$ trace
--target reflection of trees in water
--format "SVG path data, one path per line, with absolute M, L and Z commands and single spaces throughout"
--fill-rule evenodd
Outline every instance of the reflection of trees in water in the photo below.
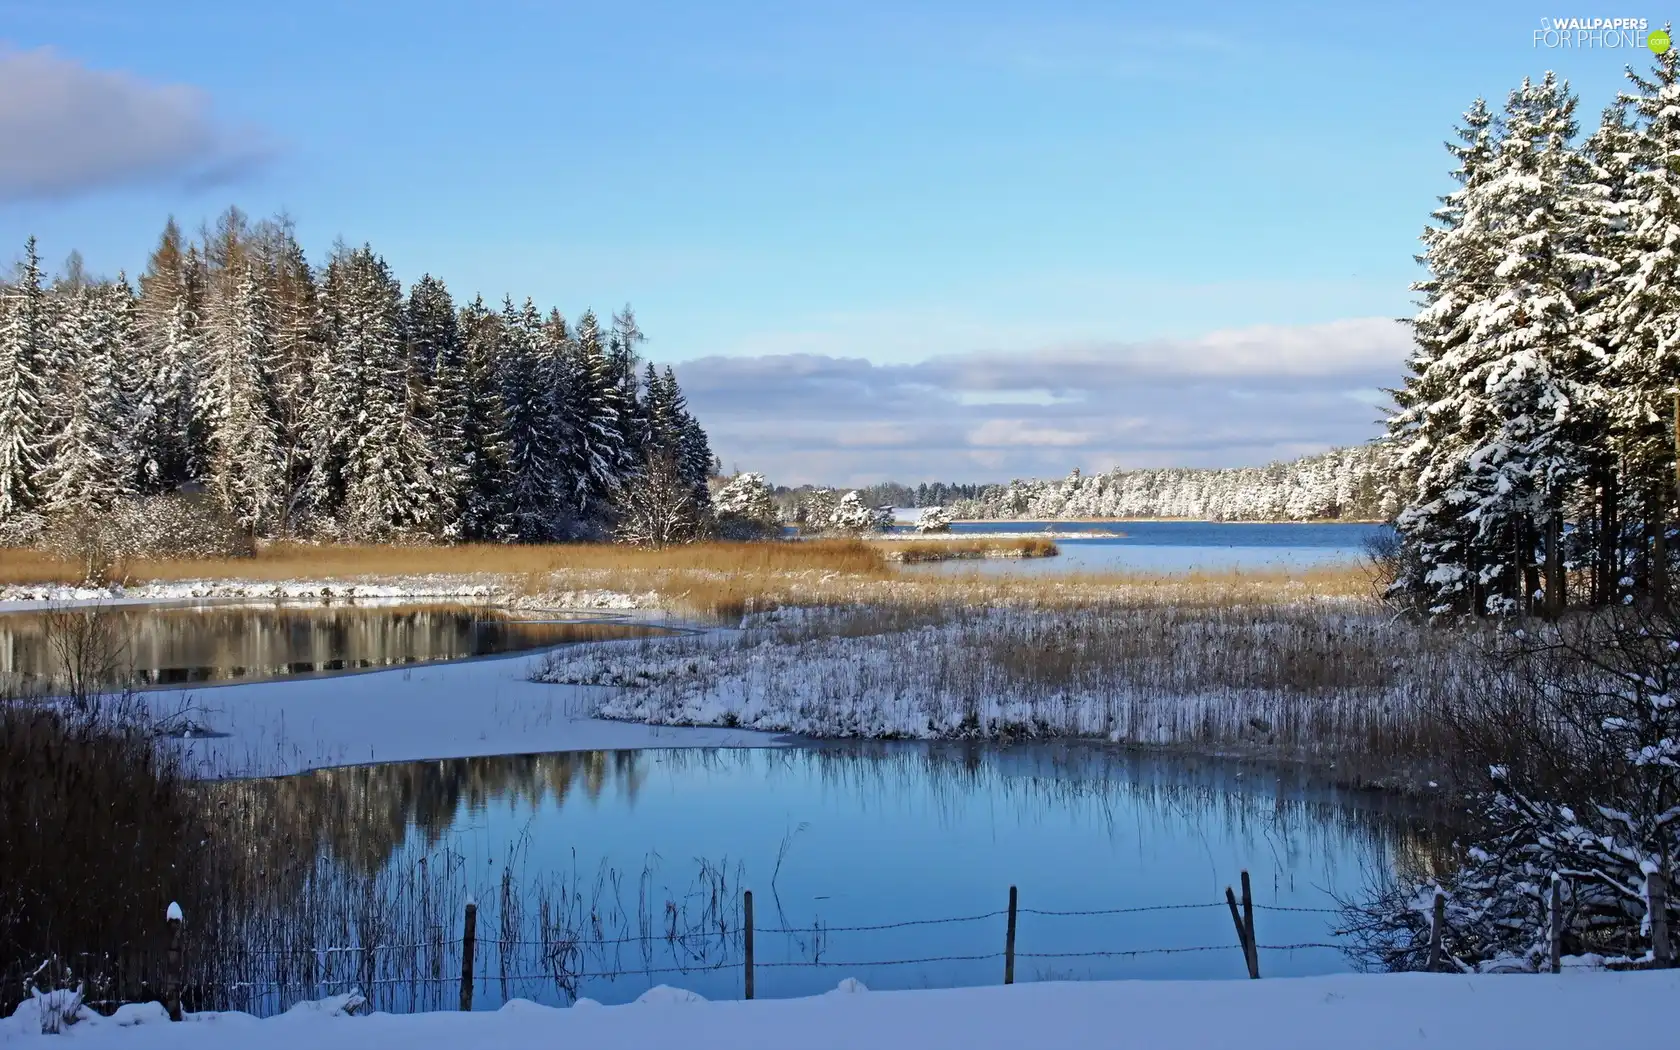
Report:
M 123 647 L 117 664 L 138 684 L 162 683 L 281 675 L 451 659 L 578 642 L 610 640 L 647 634 L 648 628 L 634 624 L 545 622 L 512 615 L 503 610 L 456 605 L 398 606 L 294 606 L 276 605 L 193 608 L 106 608 L 78 610 L 76 614 L 113 620 Z M 48 643 L 48 618 L 44 614 L 0 614 L 0 677 L 18 685 L 52 688 L 65 677 L 61 660 Z
M 445 841 L 462 812 L 480 812 L 493 802 L 533 810 L 562 807 L 576 791 L 593 801 L 609 789 L 633 801 L 646 775 L 637 752 L 590 751 L 521 756 L 503 756 L 337 768 L 283 778 L 215 783 L 206 788 L 229 819 L 231 832 L 250 839 L 254 848 L 283 851 L 275 856 L 277 867 L 294 866 L 296 861 L 313 862 L 323 851 L 355 872 L 374 874 L 387 864 L 413 833 L 417 845 L 429 849 Z
M 817 781 L 857 798 L 863 806 L 889 806 L 913 799 L 932 802 L 934 819 L 949 826 L 970 806 L 1009 806 L 1022 824 L 1072 813 L 1114 833 L 1121 812 L 1125 826 L 1181 834 L 1211 827 L 1271 841 L 1279 869 L 1289 870 L 1302 853 L 1355 852 L 1387 865 L 1392 854 L 1425 855 L 1436 837 L 1416 807 L 1387 796 L 1336 789 L 1292 768 L 1156 755 L 1079 745 L 990 746 L 868 743 L 855 745 L 780 749 L 680 749 L 645 752 L 576 752 L 347 767 L 273 780 L 244 781 L 211 786 L 254 833 L 272 829 L 274 843 L 312 858 L 322 848 L 357 872 L 374 873 L 410 838 L 425 849 L 447 843 L 460 815 L 481 811 L 492 803 L 528 812 L 560 808 L 580 790 L 592 802 L 609 793 L 633 801 L 656 763 L 669 775 L 732 774 L 745 767 L 764 779 L 767 792 L 787 778 Z
M 503 845 L 507 854 L 489 867 L 469 863 L 455 846 L 458 823 L 493 805 L 530 813 L 560 809 L 577 797 L 633 799 L 655 770 L 680 781 L 746 775 L 769 791 L 814 781 L 871 807 L 932 806 L 934 820 L 957 821 L 973 805 L 1010 810 L 1023 825 L 1066 815 L 1112 834 L 1147 827 L 1180 837 L 1215 830 L 1273 845 L 1279 880 L 1310 876 L 1311 857 L 1356 856 L 1382 867 L 1428 851 L 1433 840 L 1413 809 L 1380 797 L 1337 791 L 1290 770 L 1144 755 L 1079 745 L 1015 747 L 871 743 L 817 748 L 566 753 L 349 767 L 278 779 L 208 785 L 238 864 L 227 874 L 228 898 L 215 950 L 200 952 L 217 983 L 251 989 L 249 999 L 223 998 L 221 1004 L 267 1011 L 356 984 L 385 1009 L 446 1008 L 458 990 L 460 922 L 465 900 L 477 899 L 482 970 L 507 994 L 574 996 L 590 974 L 632 974 L 668 966 L 691 972 L 739 961 L 743 870 L 700 858 L 683 871 L 662 871 L 655 855 L 624 870 L 605 860 L 593 872 L 532 867 L 528 834 Z M 821 921 L 782 948 L 790 961 L 808 958 L 824 944 Z

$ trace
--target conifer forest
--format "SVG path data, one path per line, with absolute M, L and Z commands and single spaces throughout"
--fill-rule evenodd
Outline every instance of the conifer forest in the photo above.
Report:
M 0 288 L 0 527 L 10 542 L 28 542 L 56 519 L 107 512 L 126 499 L 189 493 L 209 497 L 229 522 L 249 536 L 348 541 L 539 541 L 596 537 L 609 528 L 613 507 L 653 467 L 672 473 L 703 503 L 713 461 L 705 433 L 690 413 L 672 372 L 639 359 L 643 335 L 628 305 L 605 321 L 587 309 L 572 320 L 527 298 L 457 303 L 440 279 L 423 275 L 405 290 L 373 248 L 338 246 L 322 265 L 308 261 L 285 218 L 254 222 L 232 208 L 194 239 L 170 219 L 139 281 L 89 279 L 74 256 L 57 280 L 46 276 L 33 238 L 13 279 Z

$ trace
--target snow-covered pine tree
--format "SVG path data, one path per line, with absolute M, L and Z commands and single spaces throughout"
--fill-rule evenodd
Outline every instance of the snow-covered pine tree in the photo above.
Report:
M 348 437 L 345 465 L 344 529 L 347 535 L 362 541 L 437 533 L 439 504 L 430 437 L 418 411 L 415 384 L 410 382 L 409 359 L 403 331 L 403 301 L 400 287 L 383 259 L 365 245 L 348 256 L 342 297 L 329 304 L 332 334 L 337 338 L 339 359 L 354 361 L 361 381 L 356 431 Z
M 501 316 L 487 308 L 480 297 L 460 312 L 459 323 L 463 353 L 462 375 L 458 385 L 465 403 L 461 418 L 461 442 L 465 457 L 465 473 L 457 500 L 461 537 L 468 540 L 502 542 L 512 538 L 512 526 L 507 499 L 509 489 L 507 429 L 500 376 Z M 440 403 L 454 400 L 455 381 L 447 370 L 440 373 Z
M 291 531 L 298 516 L 308 511 L 310 466 L 307 427 L 316 384 L 315 364 L 319 361 L 322 321 L 316 278 L 297 241 L 291 219 L 285 216 L 258 224 L 254 232 L 252 255 L 258 260 L 272 308 L 276 418 L 280 431 L 285 497 L 275 528 L 283 533 Z
M 707 482 L 713 467 L 714 457 L 706 434 L 696 418 L 688 410 L 686 397 L 682 392 L 672 369 L 667 365 L 662 376 L 662 385 L 668 412 L 674 420 L 676 429 L 676 452 L 683 475 L 702 497 L 708 491 Z
M 10 539 L 25 538 L 37 528 L 41 496 L 38 474 L 47 456 L 47 434 L 43 427 L 43 404 L 47 396 L 44 368 L 49 357 L 46 297 L 35 238 L 27 240 L 23 259 L 15 284 L 0 289 L 4 302 L 0 314 L 0 527 Z
M 1631 568 L 1655 591 L 1667 591 L 1667 522 L 1672 518 L 1670 492 L 1675 472 L 1670 424 L 1678 401 L 1673 392 L 1680 383 L 1680 56 L 1672 49 L 1657 58 L 1649 76 L 1628 72 L 1633 88 L 1622 96 L 1635 118 L 1626 213 L 1627 257 L 1616 280 L 1612 348 L 1608 370 L 1613 434 L 1636 490 L 1625 495 L 1622 505 L 1645 519 L 1644 535 L 1635 542 L 1646 551 Z
M 1624 100 L 1604 110 L 1599 127 L 1586 143 L 1583 152 L 1592 165 L 1592 188 L 1583 237 L 1588 255 L 1602 262 L 1582 291 L 1582 320 L 1597 349 L 1601 409 L 1598 433 L 1586 449 L 1588 475 L 1573 512 L 1572 558 L 1592 567 L 1590 603 L 1605 606 L 1617 600 L 1624 574 L 1621 531 L 1623 490 L 1622 458 L 1616 448 L 1626 442 L 1621 436 L 1638 415 L 1633 402 L 1614 380 L 1613 355 L 1619 341 L 1622 276 L 1637 266 L 1637 250 L 1630 230 L 1629 213 L 1634 197 L 1633 173 L 1637 164 L 1638 144 L 1631 108 Z
M 319 292 L 322 333 L 317 349 L 313 388 L 302 422 L 309 463 L 306 501 L 316 518 L 311 531 L 334 531 L 349 487 L 349 450 L 359 427 L 362 391 L 368 381 L 361 355 L 350 353 L 351 346 L 343 330 L 355 282 L 354 254 L 346 245 L 338 244 L 326 265 Z
M 1598 398 L 1590 378 L 1597 348 L 1588 337 L 1576 298 L 1587 274 L 1602 267 L 1586 257 L 1583 239 L 1588 181 L 1584 159 L 1574 147 L 1576 98 L 1550 73 L 1538 83 L 1525 82 L 1510 98 L 1494 175 L 1469 195 L 1466 208 L 1489 216 L 1488 225 L 1498 228 L 1494 294 L 1475 304 L 1468 313 L 1475 326 L 1471 339 L 1483 349 L 1463 380 L 1489 425 L 1467 457 L 1475 503 L 1468 516 L 1477 523 L 1481 580 L 1488 590 L 1487 612 L 1520 613 L 1531 610 L 1540 589 L 1536 548 L 1546 547 L 1546 604 L 1555 614 L 1563 611 L 1563 513 L 1574 486 L 1587 471 L 1585 451 Z
M 211 300 L 204 341 L 206 355 L 196 411 L 208 431 L 210 450 L 208 485 L 232 520 L 253 535 L 266 531 L 275 519 L 284 497 L 283 461 L 274 409 L 272 319 L 265 281 L 242 262 L 243 272 L 239 277 L 224 269 L 219 275 L 222 294 Z
M 195 248 L 184 241 L 180 228 L 171 217 L 141 278 L 135 320 L 135 359 L 143 373 L 144 411 L 139 453 L 142 489 L 151 492 L 168 492 L 189 481 L 203 480 L 208 460 L 208 440 L 194 409 L 201 360 L 202 263 Z
M 131 295 L 126 283 L 99 285 L 79 282 L 64 295 L 59 329 L 61 370 L 57 385 L 59 427 L 50 439 L 50 455 L 42 470 L 43 507 L 51 516 L 65 518 L 81 513 L 107 511 L 119 499 L 132 493 L 136 481 L 132 392 L 127 389 L 121 369 L 130 334 Z
M 506 502 L 514 538 L 526 543 L 552 539 L 557 523 L 557 495 L 562 478 L 559 442 L 553 415 L 553 391 L 558 378 L 549 372 L 550 358 L 543 353 L 542 320 L 530 299 L 521 310 L 509 299 L 504 300 L 501 322 L 501 344 L 498 360 L 503 411 L 506 422 L 507 484 Z
M 572 344 L 574 397 L 578 415 L 577 440 L 572 450 L 573 474 L 588 493 L 584 506 L 599 508 L 610 504 L 624 479 L 638 468 L 625 441 L 626 410 L 617 370 L 604 345 L 598 321 L 593 311 L 586 310 L 578 319 Z
M 1430 275 L 1413 286 L 1421 296 L 1419 313 L 1411 320 L 1415 343 L 1403 386 L 1392 392 L 1398 410 L 1388 423 L 1389 439 L 1396 446 L 1401 508 L 1395 519 L 1404 551 L 1394 589 L 1397 596 L 1434 617 L 1480 611 L 1482 600 L 1473 524 L 1466 520 L 1472 498 L 1467 485 L 1469 453 L 1489 425 L 1467 406 L 1465 378 L 1480 354 L 1472 311 L 1493 294 L 1495 258 L 1499 239 L 1494 214 L 1470 208 L 1472 199 L 1494 175 L 1494 160 L 1499 148 L 1497 120 L 1484 100 L 1477 99 L 1466 113 L 1455 141 L 1446 147 L 1457 163 L 1452 175 L 1459 187 L 1443 197 L 1423 235 L 1420 261 Z
M 406 309 L 406 331 L 409 363 L 416 382 L 424 391 L 440 507 L 438 517 L 441 534 L 448 539 L 461 539 L 465 533 L 466 521 L 464 506 L 471 481 L 473 448 L 468 430 L 468 418 L 473 409 L 465 343 L 461 335 L 457 313 L 446 287 L 437 279 L 426 274 L 410 288 Z

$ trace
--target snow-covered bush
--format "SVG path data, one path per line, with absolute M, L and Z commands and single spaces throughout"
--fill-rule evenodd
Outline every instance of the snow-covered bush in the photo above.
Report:
M 780 532 L 780 523 L 770 487 L 761 473 L 747 471 L 729 479 L 712 496 L 717 532 L 721 538 L 743 540 L 773 537 Z
M 851 491 L 841 498 L 830 515 L 827 524 L 828 531 L 856 534 L 879 531 L 884 527 L 878 509 L 867 506 L 858 491 Z M 891 521 L 889 512 L 887 522 Z
M 234 525 L 209 497 L 193 495 L 162 495 L 119 499 L 106 510 L 75 510 L 50 518 L 39 540 L 53 554 L 78 563 L 86 580 L 105 582 L 123 560 L 137 558 L 220 558 L 248 556 L 253 550 L 247 533 Z
M 943 533 L 951 531 L 951 518 L 943 507 L 935 506 L 922 509 L 915 524 L 915 530 L 919 533 Z
M 1454 968 L 1535 968 L 1549 953 L 1551 880 L 1559 879 L 1565 953 L 1639 959 L 1651 949 L 1650 877 L 1674 887 L 1680 870 L 1680 620 L 1672 611 L 1623 609 L 1513 635 L 1489 675 L 1438 716 L 1448 728 L 1453 753 L 1462 764 L 1455 778 L 1471 789 L 1468 848 L 1454 873 L 1419 873 L 1383 888 L 1376 898 L 1350 908 L 1362 955 L 1387 969 L 1421 969 L 1428 958 L 1430 915 L 1418 902 L 1438 883 L 1447 891 L 1445 957 Z M 1669 928 L 1680 930 L 1680 895 L 1669 892 L 1665 909 Z

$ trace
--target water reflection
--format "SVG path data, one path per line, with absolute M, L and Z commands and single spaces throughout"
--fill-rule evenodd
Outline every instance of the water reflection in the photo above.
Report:
M 1080 745 L 1011 747 L 875 744 L 816 748 L 572 753 L 332 769 L 296 777 L 210 785 L 235 834 L 248 837 L 267 878 L 319 881 L 325 869 L 376 880 L 386 902 L 447 901 L 436 914 L 413 917 L 414 929 L 456 929 L 460 901 L 478 900 L 480 930 L 495 928 L 508 947 L 489 963 L 481 1004 L 516 995 L 557 1002 L 576 994 L 624 1002 L 655 983 L 675 983 L 718 998 L 739 997 L 739 890 L 757 891 L 761 996 L 812 994 L 849 975 L 882 988 L 995 983 L 1001 926 L 992 921 L 847 933 L 847 927 L 997 911 L 1010 885 L 1019 885 L 1024 907 L 1061 912 L 1194 903 L 1198 908 L 1136 914 L 1022 915 L 1019 979 L 1241 976 L 1240 954 L 1216 950 L 1231 939 L 1221 891 L 1247 868 L 1261 904 L 1319 909 L 1410 853 L 1426 851 L 1435 836 L 1419 816 L 1390 799 L 1344 792 L 1294 773 L 1208 761 L 1182 761 Z M 1313 912 L 1263 912 L 1262 943 L 1328 942 L 1333 918 Z M 1348 965 L 1333 948 L 1268 954 L 1269 976 L 1336 971 Z M 1078 953 L 1175 948 L 1182 954 L 1091 956 Z M 972 955 L 987 958 L 888 966 L 893 960 Z M 683 937 L 694 930 L 718 939 L 702 949 Z
M 61 691 L 71 687 L 77 671 L 89 676 L 91 687 L 148 686 L 309 675 L 516 652 L 566 643 L 639 636 L 652 629 L 634 624 L 520 615 L 500 609 L 449 604 L 389 606 L 265 604 L 176 607 L 111 607 L 0 615 L 0 686 L 28 691 Z

